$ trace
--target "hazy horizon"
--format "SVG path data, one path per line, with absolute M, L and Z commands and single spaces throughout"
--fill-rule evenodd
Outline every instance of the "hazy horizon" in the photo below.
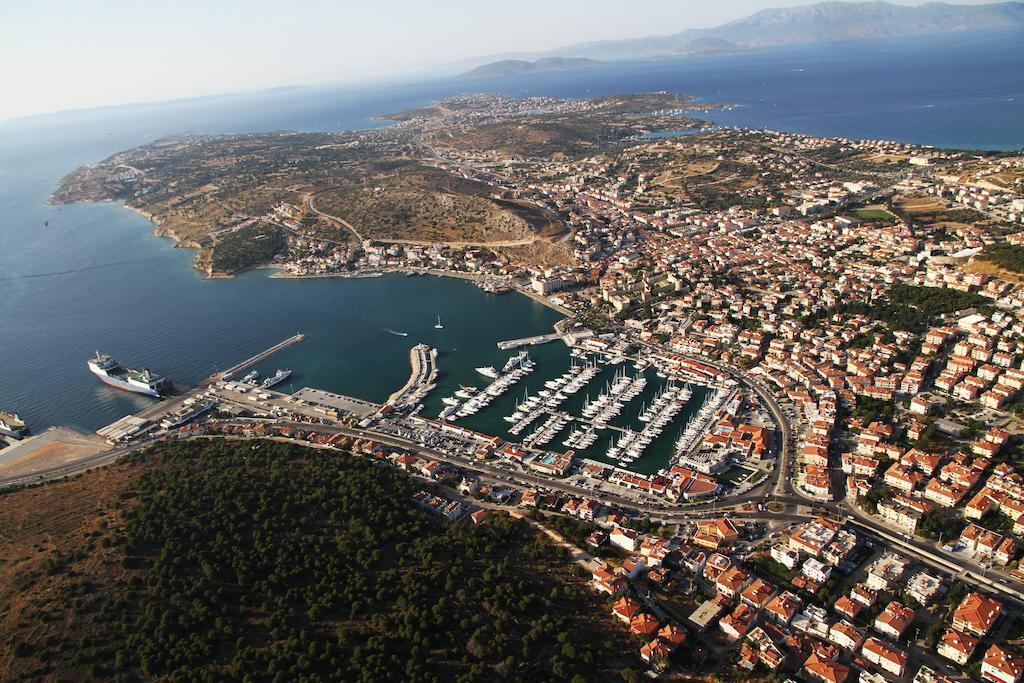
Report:
M 0 103 L 0 120 L 70 110 L 239 93 L 286 86 L 353 82 L 426 73 L 447 63 L 489 55 L 549 50 L 580 42 L 671 34 L 686 29 L 716 26 L 766 8 L 813 4 L 815 0 L 734 0 L 697 7 L 660 0 L 625 5 L 607 0 L 569 0 L 555 4 L 529 0 L 518 3 L 514 14 L 501 7 L 455 0 L 423 6 L 410 0 L 388 0 L 376 4 L 298 0 L 285 7 L 264 0 L 205 3 L 194 0 L 158 6 L 114 0 L 98 3 L 76 3 L 65 0 L 43 0 L 7 9 L 0 32 L 0 62 L 16 67 L 3 70 L 0 81 L 4 92 L 12 94 Z M 962 0 L 958 4 L 988 4 L 986 0 Z

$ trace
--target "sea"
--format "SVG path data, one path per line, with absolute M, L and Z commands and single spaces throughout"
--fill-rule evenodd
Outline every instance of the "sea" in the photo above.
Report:
M 408 378 L 408 348 L 423 341 L 440 349 L 441 385 L 426 407 L 437 414 L 440 398 L 464 384 L 484 384 L 474 367 L 503 364 L 509 353 L 497 350 L 496 341 L 548 332 L 559 314 L 519 294 L 491 295 L 459 279 L 391 275 L 375 279 L 269 280 L 270 270 L 256 270 L 228 280 L 206 280 L 191 268 L 193 253 L 152 235 L 149 221 L 115 203 L 56 206 L 46 202 L 64 175 L 79 166 L 169 134 L 254 132 L 279 130 L 334 131 L 388 125 L 379 116 L 464 92 L 500 92 L 510 96 L 543 95 L 577 98 L 619 93 L 667 90 L 730 106 L 705 115 L 717 124 L 859 138 L 891 139 L 943 147 L 1002 150 L 1024 147 L 1024 31 L 789 46 L 739 54 L 611 64 L 591 69 L 490 79 L 443 78 L 281 89 L 257 93 L 77 111 L 0 122 L 0 410 L 18 411 L 37 432 L 56 424 L 92 431 L 146 405 L 148 400 L 101 385 L 86 369 L 85 360 L 98 349 L 133 367 L 145 367 L 190 385 L 299 331 L 309 338 L 260 365 L 264 374 L 285 366 L 295 372 L 284 390 L 313 386 L 380 402 Z M 540 367 L 518 391 L 535 390 L 568 367 L 568 351 L 559 343 L 530 349 Z M 470 426 L 500 432 L 515 400 L 510 393 L 488 414 L 475 415 Z M 637 461 L 639 471 L 657 469 L 657 463 Z M 433 328 L 440 315 L 445 329 Z M 693 411 L 704 394 L 696 393 Z

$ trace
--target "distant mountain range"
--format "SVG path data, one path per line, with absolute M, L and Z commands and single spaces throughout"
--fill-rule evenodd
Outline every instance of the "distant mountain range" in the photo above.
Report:
M 669 35 L 582 43 L 563 47 L 542 53 L 514 53 L 462 61 L 458 64 L 464 69 L 503 57 L 497 64 L 512 63 L 530 64 L 529 60 L 556 56 L 560 63 L 569 63 L 571 58 L 606 60 L 641 59 L 734 52 L 765 46 L 872 38 L 946 33 L 961 31 L 1024 28 L 1024 2 L 1017 1 L 977 5 L 960 5 L 932 2 L 916 6 L 898 5 L 883 1 L 855 2 L 835 1 L 795 7 L 762 10 L 750 16 L 709 29 L 692 29 Z
M 575 69 L 600 65 L 605 62 L 588 58 L 545 57 L 532 62 L 524 60 L 512 59 L 496 61 L 479 66 L 464 74 L 465 77 L 491 77 L 530 73 L 538 71 Z

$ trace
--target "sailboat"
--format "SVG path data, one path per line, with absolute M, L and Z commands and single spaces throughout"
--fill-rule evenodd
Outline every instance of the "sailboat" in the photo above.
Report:
M 442 323 L 441 322 L 439 314 L 437 317 L 437 322 L 434 326 L 435 329 L 443 329 L 444 327 Z

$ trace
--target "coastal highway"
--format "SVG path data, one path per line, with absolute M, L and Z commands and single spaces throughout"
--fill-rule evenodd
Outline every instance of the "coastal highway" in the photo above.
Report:
M 152 444 L 150 441 L 140 441 L 127 446 L 115 448 L 80 459 L 72 463 L 63 464 L 41 469 L 29 474 L 21 474 L 4 477 L 0 477 L 0 489 L 29 485 L 76 475 L 91 469 L 108 465 L 114 462 L 120 456 Z

